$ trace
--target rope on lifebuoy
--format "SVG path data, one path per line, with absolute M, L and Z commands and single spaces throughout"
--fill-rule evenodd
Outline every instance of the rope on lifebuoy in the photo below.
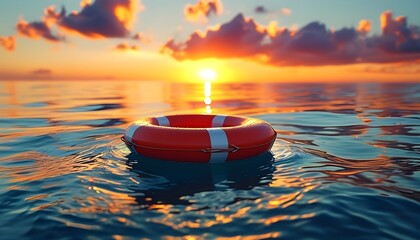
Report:
M 210 148 L 194 149 L 186 149 L 168 148 L 164 148 L 152 147 L 136 144 L 133 143 L 126 140 L 124 136 L 122 136 L 120 140 L 126 144 L 126 145 L 131 146 L 146 148 L 157 150 L 177 151 L 194 151 L 199 152 L 197 151 L 206 152 L 235 152 L 242 149 L 247 149 L 256 148 L 268 145 L 273 143 L 273 141 L 270 141 L 262 144 L 251 146 L 246 147 L 248 146 L 239 147 L 232 144 L 229 145 L 232 146 L 226 149 L 214 149 Z

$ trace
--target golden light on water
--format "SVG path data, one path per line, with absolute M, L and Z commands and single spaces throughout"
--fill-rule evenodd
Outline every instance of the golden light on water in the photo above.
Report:
M 204 102 L 206 106 L 206 113 L 210 113 L 212 112 L 211 105 L 212 101 L 211 96 L 211 87 L 212 81 L 216 79 L 217 77 L 217 72 L 212 69 L 201 69 L 198 74 L 203 81 L 204 79 Z
M 210 81 L 206 81 L 204 84 L 204 103 L 207 104 L 211 104 L 212 100 L 211 99 L 211 83 Z

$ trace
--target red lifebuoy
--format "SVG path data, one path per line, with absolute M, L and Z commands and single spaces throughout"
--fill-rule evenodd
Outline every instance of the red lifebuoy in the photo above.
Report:
M 270 150 L 276 138 L 276 132 L 268 123 L 258 119 L 236 116 L 214 115 L 173 115 L 166 116 L 146 118 L 136 121 L 127 128 L 122 139 L 133 152 L 146 156 L 160 159 L 184 162 L 220 162 L 243 159 L 253 157 L 264 153 Z

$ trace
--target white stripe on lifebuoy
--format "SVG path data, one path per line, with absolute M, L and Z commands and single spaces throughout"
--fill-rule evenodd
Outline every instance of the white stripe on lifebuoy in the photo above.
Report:
M 125 138 L 128 142 L 132 142 L 132 138 L 135 132 L 139 127 L 143 126 L 143 124 L 140 124 L 134 123 L 130 125 L 127 129 L 125 133 Z
M 132 137 L 133 139 L 134 134 L 137 130 L 138 129 L 147 124 L 143 123 L 134 123 L 130 125 L 127 129 L 125 133 L 125 140 L 130 143 L 132 142 Z M 130 145 L 131 146 L 127 145 L 134 153 L 138 153 L 137 152 L 134 146 Z
M 208 132 L 210 137 L 211 149 L 228 149 L 229 145 L 227 137 L 225 131 L 221 128 L 210 128 L 206 129 Z M 228 154 L 227 150 L 222 152 L 212 152 L 211 155 L 209 162 L 214 163 L 225 162 L 227 158 Z
M 170 126 L 170 124 L 169 119 L 165 116 L 159 116 L 161 117 L 156 117 L 156 119 L 158 122 L 159 126 Z
M 226 118 L 226 116 L 224 115 L 217 115 L 213 118 L 212 123 L 212 127 L 222 127 Z

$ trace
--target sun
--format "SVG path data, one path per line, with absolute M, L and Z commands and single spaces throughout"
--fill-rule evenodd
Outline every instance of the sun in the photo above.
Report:
M 209 68 L 200 70 L 198 74 L 202 80 L 208 81 L 212 81 L 216 79 L 217 78 L 217 74 L 215 70 L 211 69 L 207 69 Z

